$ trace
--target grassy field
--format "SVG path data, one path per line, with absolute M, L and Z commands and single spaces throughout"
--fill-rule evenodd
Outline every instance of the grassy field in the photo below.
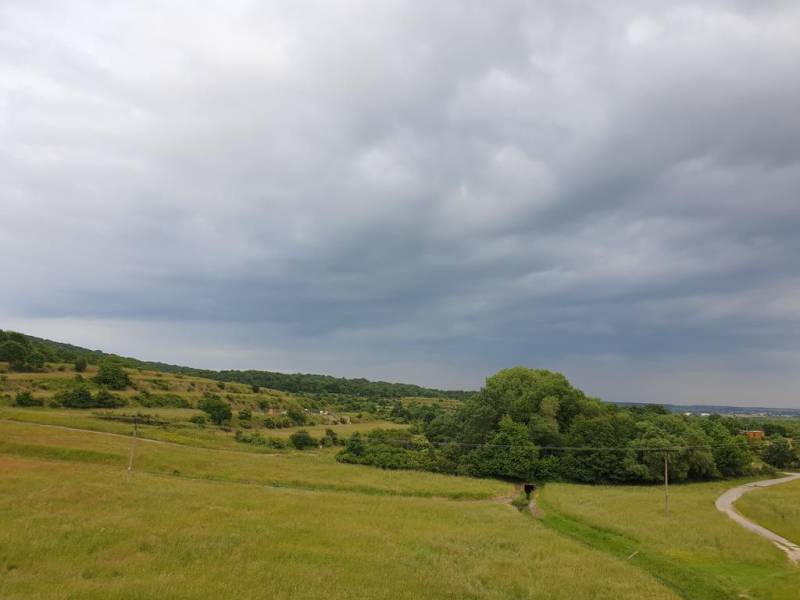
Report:
M 223 383 L 198 377 L 127 368 L 133 386 L 113 393 L 129 404 L 118 409 L 65 409 L 51 406 L 56 394 L 74 383 L 77 376 L 72 366 L 67 364 L 50 364 L 41 372 L 8 372 L 7 363 L 0 363 L 0 418 L 65 426 L 127 435 L 130 431 L 130 424 L 100 417 L 142 414 L 165 422 L 160 426 L 145 425 L 140 428 L 142 437 L 208 448 L 231 449 L 262 453 L 265 448 L 235 441 L 234 432 L 241 428 L 245 433 L 258 432 L 264 437 L 286 440 L 296 431 L 307 430 L 313 437 L 322 438 L 328 428 L 344 439 L 355 432 L 364 433 L 376 428 L 397 428 L 405 425 L 378 419 L 374 415 L 331 411 L 313 407 L 308 398 L 262 387 L 255 391 L 251 386 L 235 383 Z M 207 422 L 203 427 L 189 420 L 204 414 L 195 408 L 206 393 L 214 393 L 229 403 L 233 411 L 233 417 L 227 427 L 217 427 Z M 141 406 L 141 394 L 174 397 L 186 404 L 186 409 Z M 302 413 L 307 421 L 304 425 L 276 428 L 266 427 L 265 420 L 282 420 L 290 407 Z M 35 398 L 45 404 L 44 408 L 21 408 L 13 405 L 15 394 L 24 391 L 32 393 Z M 98 368 L 90 364 L 80 376 L 91 391 L 99 388 L 93 381 Z M 248 409 L 252 415 L 252 420 L 243 421 L 237 416 L 241 409 Z M 413 399 L 419 401 L 434 399 Z
M 735 503 L 735 508 L 744 515 L 795 543 L 800 545 L 800 479 L 791 482 L 767 488 L 758 489 L 747 493 Z
M 336 462 L 337 446 L 301 451 L 237 442 L 236 429 L 284 440 L 301 428 L 320 438 L 329 427 L 341 437 L 374 429 L 404 427 L 366 414 L 325 415 L 304 397 L 241 385 L 146 371 L 130 371 L 135 388 L 120 393 L 130 405 L 112 410 L 13 407 L 14 394 L 28 390 L 47 403 L 76 377 L 67 365 L 52 365 L 41 373 L 0 373 L 0 598 L 286 598 L 629 599 L 797 598 L 800 575 L 771 544 L 738 527 L 714 509 L 714 499 L 734 482 L 674 486 L 671 515 L 663 515 L 660 487 L 618 487 L 548 484 L 538 495 L 544 518 L 537 519 L 508 505 L 515 488 L 506 482 L 409 471 L 390 471 Z M 745 496 L 756 519 L 775 524 L 789 538 L 800 517 L 789 493 L 777 488 Z M 235 414 L 229 426 L 200 425 L 190 420 L 202 412 L 193 407 L 206 391 L 221 395 L 231 404 Z M 309 405 L 307 426 L 267 429 L 265 417 Z M 148 408 L 137 405 L 140 392 L 177 394 L 190 408 Z M 133 441 L 131 423 L 118 419 L 138 413 L 150 417 Z M 237 411 L 250 408 L 253 421 L 239 421 Z M 83 375 L 90 383 L 93 366 Z M 134 471 L 126 472 L 132 455 Z
M 559 531 L 614 554 L 632 556 L 630 562 L 652 572 L 691 598 L 732 598 L 797 599 L 800 586 L 800 570 L 790 564 L 784 554 L 767 541 L 740 527 L 715 509 L 714 501 L 724 491 L 739 482 L 723 481 L 708 483 L 671 486 L 669 515 L 664 514 L 663 489 L 659 486 L 588 486 L 569 484 L 547 484 L 539 495 L 545 517 L 542 521 Z
M 512 486 L 495 480 L 483 480 L 421 472 L 397 471 L 386 472 L 367 466 L 342 464 L 335 461 L 335 449 L 283 452 L 271 454 L 223 451 L 139 439 L 135 451 L 135 469 L 139 472 L 173 475 L 183 477 L 318 490 L 358 491 L 365 494 L 386 495 L 431 496 L 476 499 L 507 495 Z M 129 437 L 73 430 L 15 422 L 0 421 L 0 449 L 6 454 L 112 465 L 127 467 L 132 442 Z
M 128 407 L 109 410 L 85 410 L 36 408 L 0 407 L 0 419 L 53 425 L 126 435 L 130 435 L 132 428 L 130 423 L 100 418 L 99 414 L 126 415 L 141 413 L 165 420 L 168 424 L 161 426 L 139 425 L 139 435 L 145 438 L 201 447 L 223 449 L 233 449 L 245 452 L 273 452 L 256 446 L 236 442 L 232 433 L 211 426 L 201 427 L 187 421 L 193 416 L 202 413 L 196 409 L 150 408 Z M 263 435 L 272 438 L 287 439 L 295 431 L 306 430 L 316 437 L 322 437 L 328 428 L 345 438 L 355 432 L 365 433 L 377 428 L 392 429 L 405 427 L 405 425 L 378 420 L 360 423 L 313 425 L 291 427 L 282 429 L 259 429 Z
M 490 599 L 531 598 L 577 599 L 678 598 L 650 575 L 626 563 L 558 535 L 503 502 L 414 497 L 477 491 L 485 496 L 508 491 L 507 484 L 420 473 L 397 473 L 337 464 L 328 453 L 294 453 L 279 455 L 255 455 L 140 441 L 135 475 L 129 479 L 124 470 L 129 441 L 113 435 L 5 422 L 0 425 L 0 596 L 3 600 L 21 598 L 329 598 L 336 599 L 419 598 Z M 331 492 L 312 488 L 319 478 L 351 491 Z M 362 485 L 372 492 L 408 493 L 412 496 L 360 493 Z M 273 477 L 283 477 L 284 488 L 268 484 Z M 311 484 L 307 489 L 292 486 L 293 480 Z

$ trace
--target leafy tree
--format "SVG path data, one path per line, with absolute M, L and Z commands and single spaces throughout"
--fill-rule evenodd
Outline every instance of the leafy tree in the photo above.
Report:
M 291 434 L 290 439 L 291 443 L 296 449 L 301 450 L 308 448 L 317 446 L 318 444 L 316 440 L 305 430 L 301 430 Z
M 298 425 L 302 425 L 306 423 L 306 416 L 302 410 L 297 407 L 293 406 L 288 408 L 287 412 L 287 416 L 294 424 Z
M 27 366 L 28 350 L 26 346 L 13 339 L 8 339 L 0 344 L 0 360 L 8 362 L 9 366 L 12 370 L 24 370 Z
M 344 452 L 346 452 L 354 456 L 360 457 L 364 455 L 365 450 L 365 446 L 361 434 L 358 432 L 354 432 L 347 441 Z
M 45 364 L 45 357 L 43 353 L 37 349 L 35 349 L 28 352 L 26 358 L 26 367 L 32 369 L 37 370 L 43 368 Z
M 797 458 L 794 450 L 789 440 L 779 435 L 774 435 L 769 438 L 769 442 L 763 450 L 762 457 L 765 462 L 777 468 L 786 468 L 791 466 L 796 462 Z
M 229 404 L 220 398 L 218 395 L 207 392 L 198 404 L 198 408 L 208 414 L 211 421 L 217 425 L 221 425 L 230 421 L 232 417 L 232 412 Z
M 700 420 L 700 427 L 705 431 L 710 443 L 716 467 L 723 477 L 739 477 L 744 475 L 749 471 L 752 461 L 751 453 L 746 439 L 742 436 L 732 435 L 731 429 L 726 423 L 727 419 L 707 419 Z
M 106 386 L 112 390 L 123 390 L 131 384 L 130 378 L 120 362 L 112 358 L 101 361 L 98 373 L 94 379 L 96 383 Z
M 526 425 L 514 422 L 510 416 L 506 415 L 500 420 L 498 431 L 491 437 L 486 445 L 474 450 L 465 456 L 462 463 L 464 471 L 471 475 L 501 477 L 516 479 L 530 479 L 535 477 L 538 459 L 538 449 L 528 438 Z
M 590 450 L 568 450 L 562 460 L 562 469 L 567 478 L 583 482 L 621 482 L 630 479 L 631 452 L 628 447 L 628 441 L 632 439 L 636 430 L 635 421 L 628 413 L 621 413 L 588 418 L 581 415 L 576 417 L 567 436 L 567 445 L 576 448 L 598 448 Z
M 85 371 L 87 367 L 87 362 L 86 358 L 82 356 L 78 356 L 74 362 L 74 368 L 75 372 L 81 373 Z

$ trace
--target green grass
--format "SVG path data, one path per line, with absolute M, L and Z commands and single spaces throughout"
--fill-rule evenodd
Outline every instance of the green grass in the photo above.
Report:
M 738 511 L 752 520 L 793 542 L 800 545 L 800 479 L 788 483 L 766 488 L 762 488 L 751 491 L 744 495 L 736 502 L 735 507 Z
M 374 496 L 351 493 L 333 493 L 186 479 L 138 472 L 130 481 L 122 468 L 106 465 L 24 458 L 0 453 L 0 595 L 4 600 L 142 598 L 393 599 L 478 599 L 497 600 L 537 598 L 572 600 L 673 599 L 678 598 L 649 575 L 622 561 L 584 547 L 549 530 L 507 505 L 493 502 L 455 502 L 443 499 Z M 103 436 L 82 434 L 96 442 Z
M 367 466 L 340 464 L 335 459 L 335 449 L 263 454 L 224 451 L 139 440 L 136 447 L 136 469 L 143 472 L 180 475 L 186 477 L 330 491 L 355 491 L 368 494 L 447 497 L 457 499 L 472 499 L 489 498 L 507 494 L 512 486 L 495 480 L 484 480 L 423 472 L 401 471 L 383 471 Z M 0 437 L 4 442 L 31 447 L 39 446 L 99 452 L 116 456 L 116 464 L 122 467 L 127 465 L 131 444 L 131 438 L 99 433 L 38 426 L 33 424 L 0 421 Z
M 133 427 L 130 423 L 99 418 L 97 413 L 109 413 L 119 415 L 140 413 L 153 416 L 168 422 L 166 426 L 139 425 L 140 436 L 144 438 L 207 448 L 234 450 L 257 453 L 264 452 L 264 448 L 235 441 L 233 434 L 212 426 L 200 427 L 187 420 L 202 412 L 194 409 L 127 407 L 109 410 L 95 409 L 88 410 L 36 408 L 0 407 L 0 419 L 60 426 L 124 435 L 129 435 Z M 264 436 L 287 440 L 294 431 L 305 429 L 318 438 L 324 436 L 326 429 L 330 428 L 343 438 L 355 432 L 365 433 L 377 428 L 392 429 L 407 426 L 385 421 L 372 421 L 364 423 L 325 425 L 315 425 L 277 429 L 252 429 Z
M 724 481 L 671 487 L 669 516 L 664 513 L 663 490 L 660 486 L 587 486 L 571 484 L 549 484 L 540 492 L 540 500 L 546 516 L 543 522 L 555 529 L 616 556 L 632 555 L 631 562 L 652 573 L 688 598 L 737 598 L 796 599 L 800 580 L 800 574 L 771 543 L 739 527 L 725 515 L 716 510 L 714 502 L 719 495 L 738 482 Z

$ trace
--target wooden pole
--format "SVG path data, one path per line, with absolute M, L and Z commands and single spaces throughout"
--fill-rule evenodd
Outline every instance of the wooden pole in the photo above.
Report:
M 665 505 L 665 514 L 669 515 L 669 485 L 668 462 L 668 454 L 666 451 L 663 453 L 664 463 L 664 483 Z
M 132 476 L 133 471 L 135 452 L 135 446 L 137 438 L 138 432 L 138 418 L 134 417 L 134 427 L 129 456 L 129 461 L 127 470 L 129 482 Z

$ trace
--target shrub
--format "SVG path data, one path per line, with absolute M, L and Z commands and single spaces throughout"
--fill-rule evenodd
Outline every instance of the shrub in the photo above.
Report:
M 113 390 L 123 390 L 131 384 L 130 378 L 120 363 L 114 359 L 106 359 L 100 365 L 98 373 L 94 381 L 100 385 L 104 385 Z
M 57 393 L 53 398 L 58 405 L 70 408 L 89 408 L 93 406 L 93 399 L 87 386 L 81 382 L 76 382 L 68 388 Z
M 207 413 L 212 422 L 219 425 L 229 422 L 232 416 L 232 412 L 229 404 L 222 400 L 218 395 L 210 393 L 206 393 L 198 405 L 200 409 Z
M 16 393 L 15 402 L 16 406 L 24 407 L 43 406 L 43 400 L 35 398 L 30 391 L 21 391 Z
M 87 361 L 85 357 L 80 356 L 74 360 L 74 368 L 75 372 L 81 373 L 85 371 L 87 367 Z
M 287 417 L 291 420 L 292 424 L 300 425 L 304 425 L 306 422 L 306 416 L 302 410 L 296 407 L 290 407 L 287 411 Z
M 317 446 L 318 442 L 305 430 L 301 430 L 291 434 L 290 441 L 295 448 L 299 450 L 304 450 L 304 449 Z
M 207 423 L 207 417 L 204 415 L 193 415 L 189 420 L 189 421 L 198 425 L 202 427 Z
M 101 387 L 97 392 L 93 400 L 93 406 L 100 408 L 112 408 L 124 406 L 126 405 L 125 400 L 114 395 L 106 387 Z
M 136 401 L 142 406 L 148 408 L 168 407 L 177 408 L 187 408 L 190 406 L 188 401 L 184 398 L 175 393 L 157 394 L 153 394 L 145 390 L 136 397 Z
M 246 421 L 250 421 L 252 417 L 252 414 L 250 410 L 251 409 L 245 408 L 238 412 L 238 416 L 239 420 Z

